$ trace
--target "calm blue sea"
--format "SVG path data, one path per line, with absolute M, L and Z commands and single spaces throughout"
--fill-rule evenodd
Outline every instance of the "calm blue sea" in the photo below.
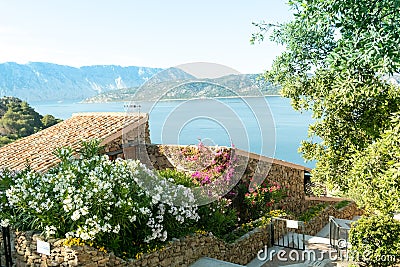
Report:
M 152 143 L 173 144 L 197 144 L 199 139 L 209 145 L 231 146 L 231 144 L 242 149 L 314 168 L 314 162 L 305 163 L 301 156 L 297 151 L 301 140 L 306 139 L 308 126 L 312 122 L 311 113 L 301 113 L 294 111 L 290 105 L 290 100 L 276 96 L 267 96 L 269 97 L 243 98 L 204 99 L 132 103 L 81 103 L 71 102 L 51 103 L 47 102 L 29 103 L 41 114 L 51 114 L 59 118 L 65 119 L 71 117 L 72 113 L 104 111 L 111 112 L 146 112 L 150 115 L 149 120 L 151 139 Z

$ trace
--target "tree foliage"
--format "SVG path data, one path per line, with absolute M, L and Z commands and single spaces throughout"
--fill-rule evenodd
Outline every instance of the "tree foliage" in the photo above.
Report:
M 359 152 L 354 155 L 354 166 L 350 172 L 349 189 L 349 194 L 355 198 L 357 202 L 369 210 L 379 210 L 385 213 L 393 213 L 400 210 L 400 113 L 397 113 L 392 120 L 392 126 L 383 133 L 382 137 L 364 150 Z
M 63 120 L 59 119 L 56 118 L 52 115 L 47 114 L 45 115 L 41 118 L 42 125 L 43 123 L 43 128 L 47 128 L 56 124 L 62 121 Z
M 40 130 L 51 126 L 61 121 L 60 119 L 56 119 L 53 115 L 45 115 L 44 117 L 34 110 L 28 103 L 17 98 L 11 97 L 4 97 L 0 99 L 0 146 L 11 142 L 19 138 L 27 136 L 32 134 Z
M 292 99 L 292 105 L 297 110 L 312 110 L 315 123 L 309 126 L 309 138 L 301 144 L 300 150 L 306 159 L 317 161 L 313 176 L 314 180 L 327 183 L 331 189 L 339 189 L 343 192 L 349 192 L 349 186 L 355 186 L 358 172 L 353 170 L 354 165 L 362 154 L 365 160 L 372 155 L 362 151 L 383 138 L 392 138 L 394 135 L 381 135 L 392 126 L 391 119 L 394 113 L 400 111 L 400 91 L 398 86 L 388 82 L 391 75 L 400 70 L 400 0 L 291 0 L 288 5 L 294 10 L 294 20 L 285 24 L 275 25 L 263 23 L 255 24 L 260 30 L 252 36 L 252 42 L 263 39 L 270 26 L 274 26 L 270 39 L 285 46 L 287 50 L 276 58 L 270 71 L 265 74 L 266 78 L 282 86 L 281 94 Z M 382 181 L 382 187 L 393 189 L 393 184 Z M 382 164 L 380 172 L 385 172 L 390 165 Z M 352 194 L 363 193 L 351 189 Z
M 349 238 L 351 245 L 350 255 L 358 262 L 362 262 L 368 266 L 392 266 L 398 262 L 400 258 L 400 222 L 387 215 L 375 216 L 363 217 L 350 229 Z

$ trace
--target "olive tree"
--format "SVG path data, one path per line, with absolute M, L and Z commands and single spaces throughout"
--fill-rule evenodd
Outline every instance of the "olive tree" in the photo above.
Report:
M 318 182 L 323 182 L 331 189 L 337 189 L 344 194 L 358 195 L 358 200 L 364 193 L 353 187 L 366 182 L 365 176 L 360 177 L 360 163 L 370 160 L 373 143 L 381 142 L 390 145 L 390 141 L 380 141 L 396 136 L 384 133 L 400 122 L 390 122 L 400 109 L 400 90 L 395 81 L 396 75 L 400 68 L 400 0 L 290 0 L 288 3 L 294 13 L 294 19 L 287 23 L 275 25 L 264 23 L 254 23 L 260 30 L 252 35 L 251 42 L 262 41 L 269 33 L 270 39 L 285 46 L 286 50 L 274 60 L 271 70 L 264 73 L 267 79 L 281 86 L 281 95 L 291 98 L 293 107 L 297 110 L 311 110 L 315 121 L 309 128 L 309 138 L 303 141 L 299 149 L 306 160 L 316 160 L 316 167 L 313 171 L 313 179 Z M 398 186 L 374 173 L 370 174 L 378 180 L 387 191 L 400 193 Z M 390 177 L 393 164 L 383 162 L 380 166 L 382 172 Z M 364 196 L 374 198 L 384 190 L 383 189 Z M 399 158 L 393 158 L 381 157 L 381 161 L 392 160 L 398 163 Z M 267 32 L 272 27 L 272 33 Z

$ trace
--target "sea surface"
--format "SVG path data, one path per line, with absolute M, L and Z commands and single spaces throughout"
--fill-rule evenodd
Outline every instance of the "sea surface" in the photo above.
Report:
M 305 163 L 298 151 L 301 140 L 304 140 L 307 136 L 308 125 L 313 122 L 310 111 L 301 113 L 294 111 L 290 105 L 290 100 L 277 96 L 261 97 L 180 100 L 132 103 L 127 102 L 95 103 L 63 102 L 37 102 L 29 103 L 41 114 L 51 114 L 59 118 L 66 119 L 78 112 L 124 112 L 149 113 L 149 122 L 151 139 L 152 143 L 169 144 L 180 144 L 184 145 L 197 144 L 200 140 L 207 145 L 234 146 L 245 150 L 314 168 L 315 162 L 309 162 Z

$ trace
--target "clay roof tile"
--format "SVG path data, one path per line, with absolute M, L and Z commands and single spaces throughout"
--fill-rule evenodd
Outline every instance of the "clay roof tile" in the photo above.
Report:
M 16 170 L 23 169 L 28 161 L 32 169 L 43 171 L 48 169 L 58 162 L 53 152 L 56 148 L 67 146 L 74 148 L 79 148 L 82 140 L 93 139 L 104 139 L 118 135 L 119 132 L 122 136 L 122 130 L 126 127 L 132 125 L 140 119 L 147 118 L 147 114 L 133 114 L 118 112 L 99 112 L 95 113 L 79 113 L 75 114 L 70 118 L 53 126 L 21 139 L 0 148 L 0 168 L 8 168 Z M 141 119 L 141 123 L 145 122 Z

